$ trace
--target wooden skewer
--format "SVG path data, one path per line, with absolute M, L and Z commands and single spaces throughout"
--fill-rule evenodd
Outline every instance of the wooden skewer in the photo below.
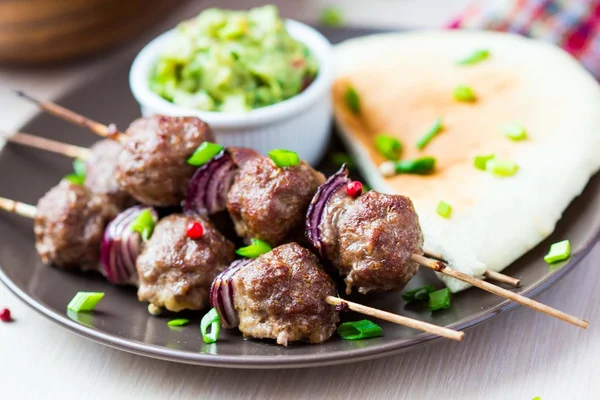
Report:
M 514 278 L 510 276 L 497 272 L 491 270 L 487 270 L 484 272 L 484 276 L 489 279 L 498 282 L 507 284 L 516 288 L 521 287 L 521 283 L 520 279 Z M 444 256 L 439 253 L 434 252 L 429 250 L 424 250 L 425 256 L 441 261 L 445 263 L 447 262 L 444 257 Z
M 489 292 L 516 302 L 520 304 L 549 315 L 579 327 L 585 329 L 589 326 L 589 322 L 579 318 L 570 315 L 538 302 L 518 294 L 492 284 L 464 273 L 454 270 L 438 260 L 429 259 L 421 255 L 415 254 L 411 256 L 412 260 L 423 266 L 457 279 Z
M 92 120 L 52 102 L 39 100 L 19 90 L 13 91 L 19 96 L 32 102 L 45 111 L 60 118 L 88 129 L 100 136 L 123 142 L 125 139 L 124 133 L 118 131 L 114 125 L 112 124 L 108 126 Z
M 417 320 L 366 306 L 336 297 L 331 296 L 327 296 L 325 300 L 328 304 L 336 306 L 346 306 L 351 310 L 363 314 L 422 331 L 438 335 L 452 340 L 461 341 L 464 336 L 464 332 L 458 331 Z
M 21 132 L 18 132 L 6 137 L 7 142 L 17 143 L 23 145 L 48 151 L 64 155 L 71 158 L 78 158 L 85 159 L 89 158 L 91 151 L 86 148 L 68 144 L 52 140 Z
M 37 210 L 35 206 L 5 198 L 0 197 L 0 208 L 9 212 L 15 213 L 24 217 L 32 219 L 35 218 Z

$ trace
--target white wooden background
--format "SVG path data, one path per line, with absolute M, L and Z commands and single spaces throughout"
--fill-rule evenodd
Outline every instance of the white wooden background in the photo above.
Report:
M 396 356 L 358 364 L 312 369 L 261 371 L 232 370 L 190 366 L 149 359 L 111 349 L 79 337 L 59 327 L 31 310 L 0 284 L 0 307 L 9 306 L 17 322 L 0 325 L 0 399 L 224 399 L 231 398 L 290 399 L 294 398 L 317 399 L 373 398 L 400 399 L 494 399 L 529 400 L 539 395 L 543 400 L 600 399 L 598 380 L 600 353 L 600 309 L 598 298 L 600 286 L 597 282 L 600 245 L 567 277 L 538 298 L 542 302 L 590 320 L 592 324 L 587 332 L 521 307 L 468 331 L 463 344 L 440 340 L 427 347 Z M 353 24 L 385 26 L 437 26 L 464 6 L 469 0 L 377 0 L 361 1 L 281 0 L 284 15 L 312 21 L 323 4 L 340 4 L 346 11 L 347 22 Z M 0 70 L 0 132 L 16 129 L 35 112 L 34 108 L 14 98 L 7 89 L 11 87 L 24 88 L 44 98 L 54 97 L 132 50 L 125 49 L 104 59 L 47 71 Z M 185 16 L 192 15 L 208 3 L 227 6 L 260 4 L 256 1 L 218 0 L 192 3 L 173 15 L 153 32 L 160 32 Z

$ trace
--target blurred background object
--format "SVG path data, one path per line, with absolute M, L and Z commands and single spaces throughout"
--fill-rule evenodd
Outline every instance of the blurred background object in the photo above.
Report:
M 184 0 L 6 0 L 1 0 L 0 5 L 0 63 L 21 64 L 31 65 L 58 62 L 84 55 L 96 54 L 133 38 L 158 21 L 169 11 L 181 4 Z

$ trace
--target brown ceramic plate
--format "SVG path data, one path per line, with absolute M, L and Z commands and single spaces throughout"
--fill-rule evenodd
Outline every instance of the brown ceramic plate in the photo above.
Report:
M 137 301 L 135 290 L 111 286 L 99 276 L 67 273 L 43 265 L 35 251 L 31 221 L 15 215 L 0 213 L 0 279 L 17 295 L 39 312 L 76 333 L 112 347 L 146 356 L 187 363 L 225 367 L 252 368 L 280 368 L 303 367 L 351 362 L 393 354 L 431 341 L 437 337 L 380 321 L 384 333 L 382 337 L 361 341 L 343 341 L 336 337 L 322 345 L 296 345 L 284 348 L 269 342 L 244 340 L 237 331 L 222 331 L 218 344 L 204 345 L 199 332 L 199 315 L 188 315 L 193 323 L 183 328 L 168 328 L 166 318 L 154 318 L 147 313 L 146 306 Z M 505 272 L 522 280 L 524 286 L 517 291 L 529 297 L 537 295 L 562 277 L 584 257 L 596 242 L 600 226 L 600 178 L 597 174 L 589 183 L 584 193 L 571 204 L 552 236 L 509 267 Z M 52 186 L 71 169 L 70 161 L 59 156 L 8 144 L 0 153 L 0 195 L 34 204 Z M 357 301 L 379 308 L 456 329 L 464 329 L 487 320 L 500 313 L 514 308 L 516 304 L 477 289 L 470 289 L 455 296 L 451 309 L 431 314 L 425 308 L 406 306 L 398 293 L 352 297 Z M 129 63 L 125 63 L 57 100 L 62 104 L 100 121 L 113 122 L 124 129 L 130 121 L 139 116 L 139 109 L 129 92 L 127 80 Z M 40 114 L 23 127 L 24 131 L 71 143 L 88 146 L 98 139 L 89 133 L 45 114 Z M 106 292 L 106 296 L 93 314 L 67 314 L 66 306 L 75 293 L 82 290 Z M 573 254 L 568 262 L 551 271 L 542 259 L 550 244 L 565 238 L 571 239 Z M 442 285 L 427 271 L 421 271 L 408 287 L 426 284 Z M 333 41 L 363 33 L 355 31 L 340 30 L 328 32 Z M 330 151 L 344 151 L 334 137 Z M 322 170 L 330 174 L 335 168 L 324 161 Z M 356 320 L 359 316 L 348 313 L 342 316 L 346 320 Z

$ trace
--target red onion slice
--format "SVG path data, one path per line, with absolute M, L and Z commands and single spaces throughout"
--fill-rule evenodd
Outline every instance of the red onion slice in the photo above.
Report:
M 121 285 L 132 285 L 137 286 L 138 280 L 136 265 L 136 261 L 143 248 L 144 243 L 139 233 L 132 230 L 131 225 L 142 211 L 147 210 L 151 212 L 155 223 L 158 219 L 158 214 L 153 208 L 139 205 L 127 209 L 119 214 L 106 227 L 103 238 L 101 248 L 101 271 L 108 281 L 114 284 Z
M 230 329 L 239 326 L 239 319 L 234 306 L 234 292 L 233 277 L 241 268 L 253 261 L 252 259 L 240 259 L 234 261 L 228 268 L 215 277 L 210 290 L 209 300 L 211 307 L 216 308 L 221 318 L 221 323 L 222 327 Z
M 244 148 L 228 148 L 216 156 L 202 167 L 198 168 L 190 180 L 188 187 L 188 194 L 186 199 L 183 203 L 183 208 L 186 213 L 190 212 L 205 215 L 209 215 L 224 211 L 226 207 L 227 195 L 234 179 L 236 170 L 251 159 L 260 155 L 255 150 Z
M 323 220 L 327 204 L 332 195 L 346 185 L 351 180 L 347 177 L 349 173 L 345 163 L 338 172 L 333 175 L 322 185 L 318 188 L 312 200 L 307 212 L 305 228 L 307 238 L 318 253 L 324 260 L 326 257 L 325 245 L 322 240 L 321 230 L 320 226 Z

